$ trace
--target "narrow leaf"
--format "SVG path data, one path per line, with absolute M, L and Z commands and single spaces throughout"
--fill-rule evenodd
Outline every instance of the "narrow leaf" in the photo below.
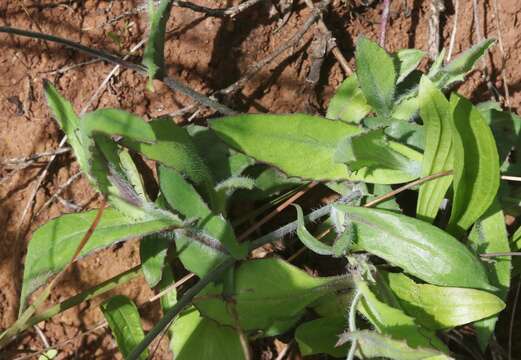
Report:
M 293 204 L 296 209 L 298 218 L 298 222 L 297 235 L 300 241 L 308 248 L 312 251 L 318 254 L 323 255 L 333 255 L 334 253 L 332 246 L 326 244 L 317 239 L 306 229 L 302 209 L 298 204 Z
M 499 185 L 499 159 L 496 144 L 492 132 L 477 109 L 466 99 L 454 94 L 451 98 L 451 104 L 453 111 L 454 181 L 454 196 L 451 217 L 449 221 L 449 230 L 457 235 L 468 229 L 489 207 L 495 198 Z
M 449 103 L 441 91 L 426 77 L 422 77 L 420 84 L 419 97 L 420 114 L 424 124 L 425 132 L 425 147 L 422 171 L 422 177 L 431 175 L 452 169 L 453 163 L 452 128 L 451 109 Z M 424 183 L 420 186 L 417 207 L 417 217 L 428 222 L 433 222 L 446 193 L 452 181 L 452 176 L 447 176 Z
M 151 288 L 156 286 L 161 280 L 162 276 L 168 249 L 171 243 L 172 233 L 157 233 L 159 234 L 146 235 L 140 242 L 140 255 L 143 273 L 146 281 Z
M 21 307 L 23 308 L 29 295 L 48 280 L 52 275 L 60 271 L 67 265 L 78 245 L 95 218 L 97 210 L 82 213 L 68 214 L 50 221 L 35 231 L 29 243 L 25 264 L 21 297 Z M 113 244 L 118 241 L 123 241 L 137 236 L 141 236 L 181 226 L 181 223 L 168 219 L 132 221 L 116 210 L 110 208 L 105 210 L 103 215 L 95 231 L 79 255 L 84 256 L 96 250 L 104 248 Z
M 139 314 L 136 305 L 128 298 L 122 295 L 118 295 L 112 297 L 101 305 L 101 309 L 116 340 L 119 349 L 125 358 L 128 356 L 134 347 L 142 341 L 144 337 L 144 333 L 142 328 Z M 141 354 L 139 358 L 144 360 L 148 358 L 148 349 Z
M 347 213 L 351 221 L 357 225 L 358 232 L 354 248 L 367 251 L 384 259 L 393 265 L 400 267 L 409 273 L 427 282 L 438 285 L 447 286 L 479 288 L 490 290 L 495 289 L 488 282 L 486 273 L 479 259 L 460 242 L 449 234 L 434 226 L 414 218 L 384 210 L 372 209 L 342 205 L 334 205 Z
M 364 37 L 360 37 L 356 44 L 356 72 L 361 88 L 367 99 L 367 101 L 380 116 L 389 117 L 392 112 L 396 80 L 396 73 L 393 61 L 390 55 L 383 49 L 375 43 Z
M 418 284 L 403 274 L 381 272 L 388 282 L 389 286 L 400 302 L 403 309 L 425 327 L 436 330 L 450 328 L 466 324 L 496 314 L 505 307 L 504 301 L 491 293 L 479 290 L 451 287 L 444 287 L 427 284 Z

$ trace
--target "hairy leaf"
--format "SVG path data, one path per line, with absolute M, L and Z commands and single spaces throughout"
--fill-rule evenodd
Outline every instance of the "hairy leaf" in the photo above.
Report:
M 29 243 L 25 264 L 21 297 L 21 307 L 23 308 L 28 296 L 47 281 L 52 275 L 62 270 L 68 263 L 81 240 L 91 225 L 96 215 L 97 210 L 82 213 L 68 214 L 50 221 L 35 231 Z M 124 215 L 114 209 L 108 208 L 104 213 L 95 231 L 79 255 L 85 256 L 96 250 L 104 248 L 113 244 L 118 241 L 123 241 L 133 237 L 142 236 L 168 229 L 182 226 L 182 222 L 166 219 L 131 221 Z
M 459 234 L 466 230 L 489 208 L 496 196 L 499 185 L 499 159 L 496 144 L 492 132 L 477 109 L 467 100 L 454 94 L 451 98 L 451 104 L 453 111 L 454 181 L 454 196 L 451 217 L 449 221 L 449 228 L 452 233 Z
M 230 359 L 237 360 L 246 359 L 241 344 L 238 332 L 232 326 L 222 326 L 212 320 L 202 317 L 194 307 L 190 307 L 177 318 L 171 328 L 173 335 L 170 346 L 176 360 L 201 360 Z
M 121 295 L 117 295 L 112 297 L 101 305 L 101 309 L 105 318 L 107 321 L 119 348 L 124 357 L 128 356 L 135 346 L 143 340 L 144 334 L 141 324 L 139 313 L 136 306 L 133 301 L 126 297 Z M 138 357 L 144 360 L 148 358 L 148 350 L 146 350 Z
M 334 251 L 332 246 L 324 243 L 317 239 L 306 229 L 302 209 L 299 205 L 293 204 L 297 211 L 298 221 L 297 235 L 299 239 L 307 248 L 316 253 L 322 255 L 333 255 Z
M 326 115 L 326 118 L 334 120 L 341 120 L 350 123 L 358 123 L 372 110 L 359 86 L 358 80 L 355 74 L 354 74 L 345 79 L 344 81 L 338 88 L 329 103 Z
M 504 302 L 496 296 L 486 291 L 464 288 L 444 287 L 427 284 L 418 284 L 403 274 L 382 272 L 382 276 L 385 278 L 393 292 L 399 300 L 402 307 L 408 314 L 415 317 L 419 323 L 430 329 L 442 329 L 455 327 L 488 317 L 501 311 L 505 306 Z
M 295 332 L 295 340 L 297 341 L 300 351 L 303 356 L 307 356 L 315 354 L 327 354 L 339 358 L 345 358 L 348 350 L 347 345 L 343 345 L 338 347 L 335 346 L 338 340 L 339 335 L 343 332 L 347 325 L 344 317 L 338 316 L 339 317 L 326 318 L 322 318 L 306 322 L 298 326 Z
M 170 11 L 173 1 L 171 0 L 161 0 L 157 8 L 154 0 L 148 0 L 149 33 L 143 57 L 143 64 L 147 67 L 150 81 L 162 77 L 164 74 L 165 69 L 164 50 L 166 27 L 170 15 Z
M 356 73 L 362 90 L 368 102 L 378 114 L 384 117 L 389 117 L 392 111 L 394 98 L 396 79 L 396 73 L 393 60 L 387 52 L 375 43 L 362 36 L 357 40 L 356 47 Z
M 146 281 L 151 288 L 156 286 L 161 280 L 162 276 L 168 249 L 171 243 L 172 233 L 157 233 L 159 234 L 146 235 L 140 242 L 140 255 L 143 273 Z
M 435 285 L 478 288 L 490 290 L 494 289 L 488 282 L 486 273 L 479 259 L 461 243 L 449 234 L 434 226 L 416 219 L 384 210 L 372 209 L 342 205 L 334 205 L 347 213 L 351 221 L 356 224 L 358 233 L 356 237 L 355 249 L 365 250 L 386 260 L 390 263 L 423 280 Z
M 452 170 L 454 158 L 453 159 L 451 106 L 441 91 L 426 77 L 422 77 L 420 84 L 419 97 L 420 114 L 424 124 L 425 132 L 425 147 L 422 172 L 422 177 L 431 175 L 448 170 Z M 417 205 L 417 214 L 418 218 L 430 222 L 434 220 L 446 193 L 452 181 L 452 176 L 450 175 L 427 182 L 420 186 Z
M 425 52 L 420 50 L 414 49 L 401 49 L 395 54 L 393 54 L 393 59 L 396 65 L 398 73 L 398 78 L 396 82 L 399 83 L 403 81 L 410 73 L 416 69 L 420 62 L 425 56 Z

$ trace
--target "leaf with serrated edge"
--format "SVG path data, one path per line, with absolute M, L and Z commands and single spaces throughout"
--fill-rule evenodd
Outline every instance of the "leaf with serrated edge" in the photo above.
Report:
M 359 86 L 355 73 L 344 80 L 342 84 L 338 88 L 329 103 L 326 115 L 326 118 L 334 120 L 341 120 L 350 123 L 358 123 L 372 110 Z
M 459 241 L 444 231 L 430 224 L 411 217 L 383 210 L 366 208 L 335 204 L 334 206 L 345 212 L 352 222 L 356 224 L 358 233 L 355 237 L 354 249 L 367 251 L 384 259 L 393 265 L 400 267 L 409 273 L 429 283 L 444 286 L 466 287 L 495 290 L 488 282 L 486 273 L 479 259 Z
M 423 121 L 425 130 L 425 147 L 422 172 L 422 177 L 431 175 L 452 169 L 453 165 L 452 126 L 451 111 L 450 104 L 441 91 L 426 77 L 421 78 L 419 93 L 420 115 Z M 417 205 L 417 217 L 428 222 L 432 222 L 436 215 L 447 191 L 452 181 L 452 175 L 444 177 L 427 182 L 420 186 Z
M 121 295 L 116 295 L 104 302 L 100 307 L 116 341 L 119 349 L 125 358 L 129 355 L 132 350 L 143 340 L 144 335 L 139 314 L 136 306 L 133 301 L 126 297 Z M 145 350 L 138 358 L 144 360 L 148 358 L 148 350 Z
M 393 60 L 389 54 L 377 44 L 362 36 L 357 40 L 355 57 L 356 61 L 356 73 L 362 90 L 368 102 L 379 115 L 385 117 L 389 117 L 392 111 L 395 91 L 396 77 L 396 73 Z
M 21 297 L 21 306 L 23 309 L 28 296 L 47 281 L 52 275 L 62 270 L 68 263 L 81 240 L 91 225 L 98 210 L 65 215 L 50 221 L 35 231 L 29 243 L 25 264 Z M 81 252 L 80 257 L 85 256 L 92 252 L 109 246 L 119 241 L 123 241 L 138 236 L 142 236 L 170 228 L 183 226 L 181 222 L 165 218 L 156 220 L 139 220 L 131 221 L 124 215 L 114 209 L 108 208 L 104 213 L 95 231 Z
M 453 94 L 451 98 L 451 106 L 453 110 L 453 135 L 454 157 L 454 195 L 451 215 L 448 228 L 453 233 L 459 235 L 468 229 L 490 206 L 495 198 L 499 185 L 499 158 L 495 141 L 492 132 L 479 112 L 469 101 L 460 96 Z

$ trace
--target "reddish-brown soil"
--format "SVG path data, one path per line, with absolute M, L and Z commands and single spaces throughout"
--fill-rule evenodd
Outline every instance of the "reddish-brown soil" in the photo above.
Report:
M 66 70 L 69 66 L 91 60 L 82 55 L 54 44 L 0 34 L 0 165 L 9 159 L 56 149 L 63 135 L 50 115 L 42 94 L 43 79 L 53 82 L 79 112 L 113 67 L 100 61 Z M 296 10 L 278 32 L 278 16 L 270 11 L 270 2 L 266 1 L 231 20 L 209 18 L 185 9 L 174 8 L 170 22 L 166 56 L 169 74 L 205 94 L 235 82 L 251 64 L 264 57 L 290 37 L 308 17 L 309 11 L 301 1 L 296 1 Z M 74 210 L 57 200 L 45 209 L 41 207 L 78 168 L 71 154 L 63 154 L 53 164 L 23 222 L 22 215 L 40 174 L 46 164 L 43 160 L 21 170 L 13 170 L 3 165 L 0 169 L 0 329 L 8 328 L 16 318 L 24 253 L 32 232 L 49 219 Z M 106 23 L 117 16 L 142 7 L 144 1 L 122 0 L 108 1 L 0 0 L 0 24 L 58 35 L 87 45 L 123 55 L 146 35 L 145 12 L 135 13 L 112 23 Z M 311 90 L 305 81 L 310 65 L 308 46 L 316 30 L 313 26 L 297 47 L 279 57 L 250 80 L 240 96 L 229 100 L 228 105 L 240 111 L 275 112 L 323 112 L 328 100 L 345 75 L 331 53 L 323 64 L 319 85 Z M 193 104 L 192 100 L 157 83 L 155 93 L 146 92 L 146 79 L 132 71 L 124 70 L 114 77 L 90 108 L 118 107 L 148 118 L 170 113 Z M 517 0 L 498 0 L 504 55 L 496 45 L 485 62 L 491 83 L 503 94 L 502 66 L 510 89 L 510 100 L 513 110 L 519 111 L 521 103 L 520 81 L 521 37 L 519 30 L 521 3 Z M 137 241 L 128 241 L 123 245 L 105 250 L 78 262 L 53 292 L 51 302 L 55 303 L 128 269 L 139 262 Z M 350 9 L 340 0 L 335 0 L 324 20 L 337 39 L 341 51 L 352 65 L 354 41 L 361 33 L 376 40 L 382 8 L 380 1 L 364 7 L 359 0 Z M 402 7 L 402 1 L 394 0 L 392 4 L 386 47 L 391 51 L 406 47 L 427 49 L 429 0 L 406 0 L 407 10 Z M 94 327 L 104 319 L 97 307 L 106 296 L 65 312 L 42 325 L 42 329 L 50 344 L 58 344 Z M 103 328 L 75 339 L 61 348 L 59 358 L 102 359 L 121 358 L 107 329 Z M 141 278 L 115 290 L 143 304 L 141 313 L 147 330 L 160 317 L 158 303 L 146 305 L 153 293 Z M 477 41 L 471 0 L 460 0 L 460 13 L 454 53 L 459 53 Z M 83 177 L 64 190 L 62 198 L 84 209 L 96 207 L 100 200 Z M 498 37 L 493 8 L 494 0 L 480 0 L 479 26 L 484 37 Z M 486 100 L 491 96 L 481 72 L 477 70 L 459 90 L 475 100 Z M 10 350 L 40 350 L 44 345 L 33 329 L 11 345 Z M 450 1 L 445 1 L 448 5 L 441 18 L 443 45 L 448 46 L 453 24 L 454 9 Z M 165 338 L 154 358 L 168 358 L 167 342 Z M 213 7 L 226 5 L 225 1 L 193 0 L 198 4 Z M 3 353 L 0 358 L 17 358 L 13 353 Z M 267 351 L 261 356 L 260 351 L 256 358 L 271 359 Z M 206 110 L 199 114 L 199 119 L 212 114 Z M 501 324 L 506 330 L 508 317 Z M 189 113 L 177 121 L 187 120 Z M 519 341 L 513 350 L 520 350 Z M 138 55 L 131 60 L 140 61 Z

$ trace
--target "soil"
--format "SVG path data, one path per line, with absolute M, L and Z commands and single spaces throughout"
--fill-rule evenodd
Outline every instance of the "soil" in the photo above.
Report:
M 22 214 L 46 162 L 44 158 L 23 169 L 13 169 L 5 165 L 6 160 L 56 149 L 63 135 L 50 115 L 42 93 L 43 80 L 51 81 L 79 112 L 113 67 L 100 62 L 83 64 L 91 58 L 51 43 L 0 34 L 0 165 L 0 247 L 0 330 L 8 327 L 16 319 L 24 253 L 32 232 L 50 219 L 65 213 L 97 207 L 100 199 L 82 176 L 61 194 L 61 199 L 44 208 L 45 202 L 79 169 L 71 154 L 58 155 L 22 222 Z M 300 0 L 285 24 L 267 0 L 229 20 L 207 17 L 189 10 L 175 7 L 172 11 L 165 54 L 169 74 L 202 93 L 209 93 L 233 83 L 254 63 L 269 54 L 298 30 L 311 11 Z M 124 55 L 145 36 L 147 28 L 146 14 L 135 10 L 143 7 L 143 1 L 108 1 L 0 0 L 0 24 L 57 35 L 93 47 Z M 346 75 L 330 53 L 322 66 L 320 81 L 314 89 L 305 81 L 310 67 L 309 44 L 318 30 L 313 26 L 304 36 L 297 47 L 287 51 L 249 81 L 239 96 L 222 100 L 235 109 L 244 112 L 270 112 L 277 113 L 310 112 L 323 113 L 330 96 Z M 486 72 L 476 70 L 458 91 L 476 101 L 487 100 L 491 95 L 487 81 L 503 95 L 503 82 L 507 79 L 512 109 L 519 113 L 521 102 L 521 69 L 518 62 L 521 57 L 521 36 L 518 30 L 521 13 L 521 3 L 517 0 L 501 0 L 498 11 L 503 51 L 496 44 L 485 61 Z M 108 295 L 67 311 L 39 326 L 50 344 L 58 344 L 67 339 L 75 338 L 60 349 L 58 358 L 99 359 L 121 358 L 106 327 L 81 337 L 77 335 L 94 327 L 104 319 L 97 307 Z M 192 100 L 157 83 L 155 92 L 146 91 L 146 78 L 129 70 L 123 70 L 114 77 L 89 109 L 112 107 L 122 108 L 147 118 L 173 113 L 193 104 Z M 138 241 L 128 241 L 122 245 L 106 249 L 78 262 L 54 291 L 49 302 L 55 303 L 139 264 Z M 353 66 L 354 42 L 361 33 L 377 40 L 382 4 L 378 1 L 347 1 L 335 0 L 324 20 L 338 42 L 340 50 Z M 392 1 L 390 22 L 385 47 L 391 51 L 410 46 L 427 50 L 429 0 Z M 147 304 L 153 293 L 142 279 L 137 279 L 111 292 L 127 295 L 139 305 L 145 328 L 149 329 L 160 316 L 158 303 Z M 478 41 L 471 0 L 460 0 L 460 12 L 453 54 L 458 54 Z M 479 31 L 483 37 L 499 37 L 493 7 L 496 0 L 479 1 Z M 40 350 L 45 346 L 34 330 L 30 330 L 11 345 L 4 358 L 16 358 L 15 351 Z M 453 26 L 454 8 L 449 0 L 440 20 L 443 46 L 448 47 Z M 277 345 L 261 343 L 255 358 L 275 359 Z M 167 338 L 163 338 L 154 359 L 169 359 Z M 508 310 L 498 336 L 500 344 L 506 346 Z M 226 6 L 225 1 L 193 0 L 198 4 L 210 7 Z M 203 120 L 212 115 L 210 110 L 202 110 L 195 119 Z M 514 340 L 514 354 L 520 354 L 521 342 Z M 188 120 L 193 111 L 176 118 L 180 122 Z M 142 49 L 129 59 L 138 62 Z M 117 21 L 110 21 L 121 14 L 127 14 Z

